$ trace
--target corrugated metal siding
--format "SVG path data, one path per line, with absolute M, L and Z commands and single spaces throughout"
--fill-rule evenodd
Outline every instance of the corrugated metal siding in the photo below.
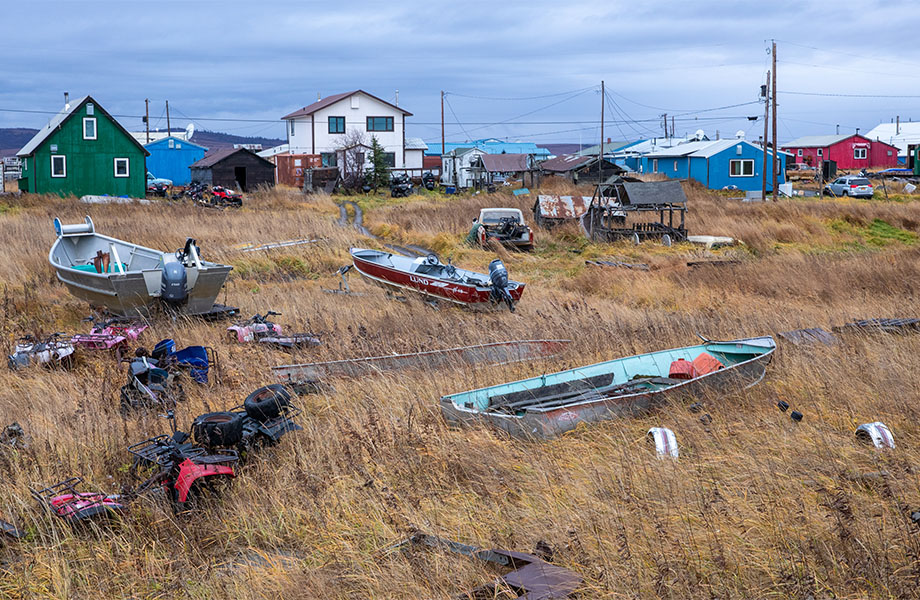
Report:
M 302 190 L 304 183 L 304 172 L 306 169 L 322 167 L 322 162 L 321 155 L 299 154 L 295 155 L 287 154 L 279 154 L 274 157 L 276 164 L 276 179 L 278 184 L 292 186 Z
M 172 180 L 175 185 L 186 185 L 190 183 L 191 177 L 189 166 L 204 157 L 206 149 L 202 147 L 179 140 L 173 140 L 175 147 L 169 148 L 169 139 L 164 139 L 145 146 L 150 155 L 147 159 L 147 170 L 159 178 L 166 178 Z

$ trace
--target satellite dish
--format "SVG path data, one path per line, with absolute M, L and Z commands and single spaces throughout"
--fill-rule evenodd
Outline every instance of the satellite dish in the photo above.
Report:
M 186 141 L 190 141 L 193 135 L 195 129 L 193 123 L 189 123 L 186 128 L 185 130 L 186 134 Z
M 745 131 L 743 130 L 739 130 L 735 133 L 737 139 L 742 140 L 745 138 Z
M 700 129 L 695 132 L 695 136 L 697 140 L 702 140 L 705 136 L 704 130 Z

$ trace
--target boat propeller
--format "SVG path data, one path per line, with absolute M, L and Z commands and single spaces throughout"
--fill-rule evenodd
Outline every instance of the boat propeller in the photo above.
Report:
M 511 312 L 515 311 L 513 298 L 508 290 L 508 284 L 509 280 L 507 270 L 503 263 L 500 259 L 495 259 L 489 263 L 489 275 L 492 287 L 490 296 L 493 302 L 498 303 L 504 301 L 508 306 Z

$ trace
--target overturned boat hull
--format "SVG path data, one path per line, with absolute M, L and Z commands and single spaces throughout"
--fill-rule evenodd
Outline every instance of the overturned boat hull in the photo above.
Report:
M 459 426 L 485 422 L 517 437 L 547 439 L 574 429 L 581 423 L 590 423 L 621 417 L 634 416 L 672 399 L 736 392 L 761 382 L 775 350 L 775 341 L 769 336 L 721 342 L 709 341 L 700 345 L 623 358 L 538 377 L 442 397 L 440 403 L 443 416 L 451 424 Z M 691 361 L 702 353 L 707 353 L 721 361 L 724 368 L 686 380 L 668 378 L 670 365 L 679 359 Z
M 369 357 L 323 362 L 277 366 L 271 368 L 279 382 L 298 384 L 320 381 L 333 377 L 359 377 L 381 372 L 417 368 L 435 368 L 458 365 L 500 365 L 550 357 L 560 354 L 571 341 L 551 339 L 547 340 L 519 340 L 405 354 Z

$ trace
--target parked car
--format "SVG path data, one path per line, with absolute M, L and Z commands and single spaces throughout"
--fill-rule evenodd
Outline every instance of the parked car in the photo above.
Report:
M 859 197 L 872 197 L 874 193 L 874 188 L 868 179 L 863 176 L 857 176 L 850 175 L 839 177 L 831 183 L 826 184 L 822 192 L 825 195 Z
M 485 247 L 489 240 L 493 239 L 504 245 L 526 250 L 533 250 L 534 237 L 531 228 L 525 224 L 522 213 L 519 209 L 507 208 L 482 208 L 478 219 L 473 220 L 473 226 L 467 238 L 470 243 L 478 243 Z
M 173 187 L 173 181 L 169 179 L 163 178 L 159 178 L 155 177 L 152 173 L 148 171 L 146 175 L 146 184 L 148 189 L 155 187 Z

